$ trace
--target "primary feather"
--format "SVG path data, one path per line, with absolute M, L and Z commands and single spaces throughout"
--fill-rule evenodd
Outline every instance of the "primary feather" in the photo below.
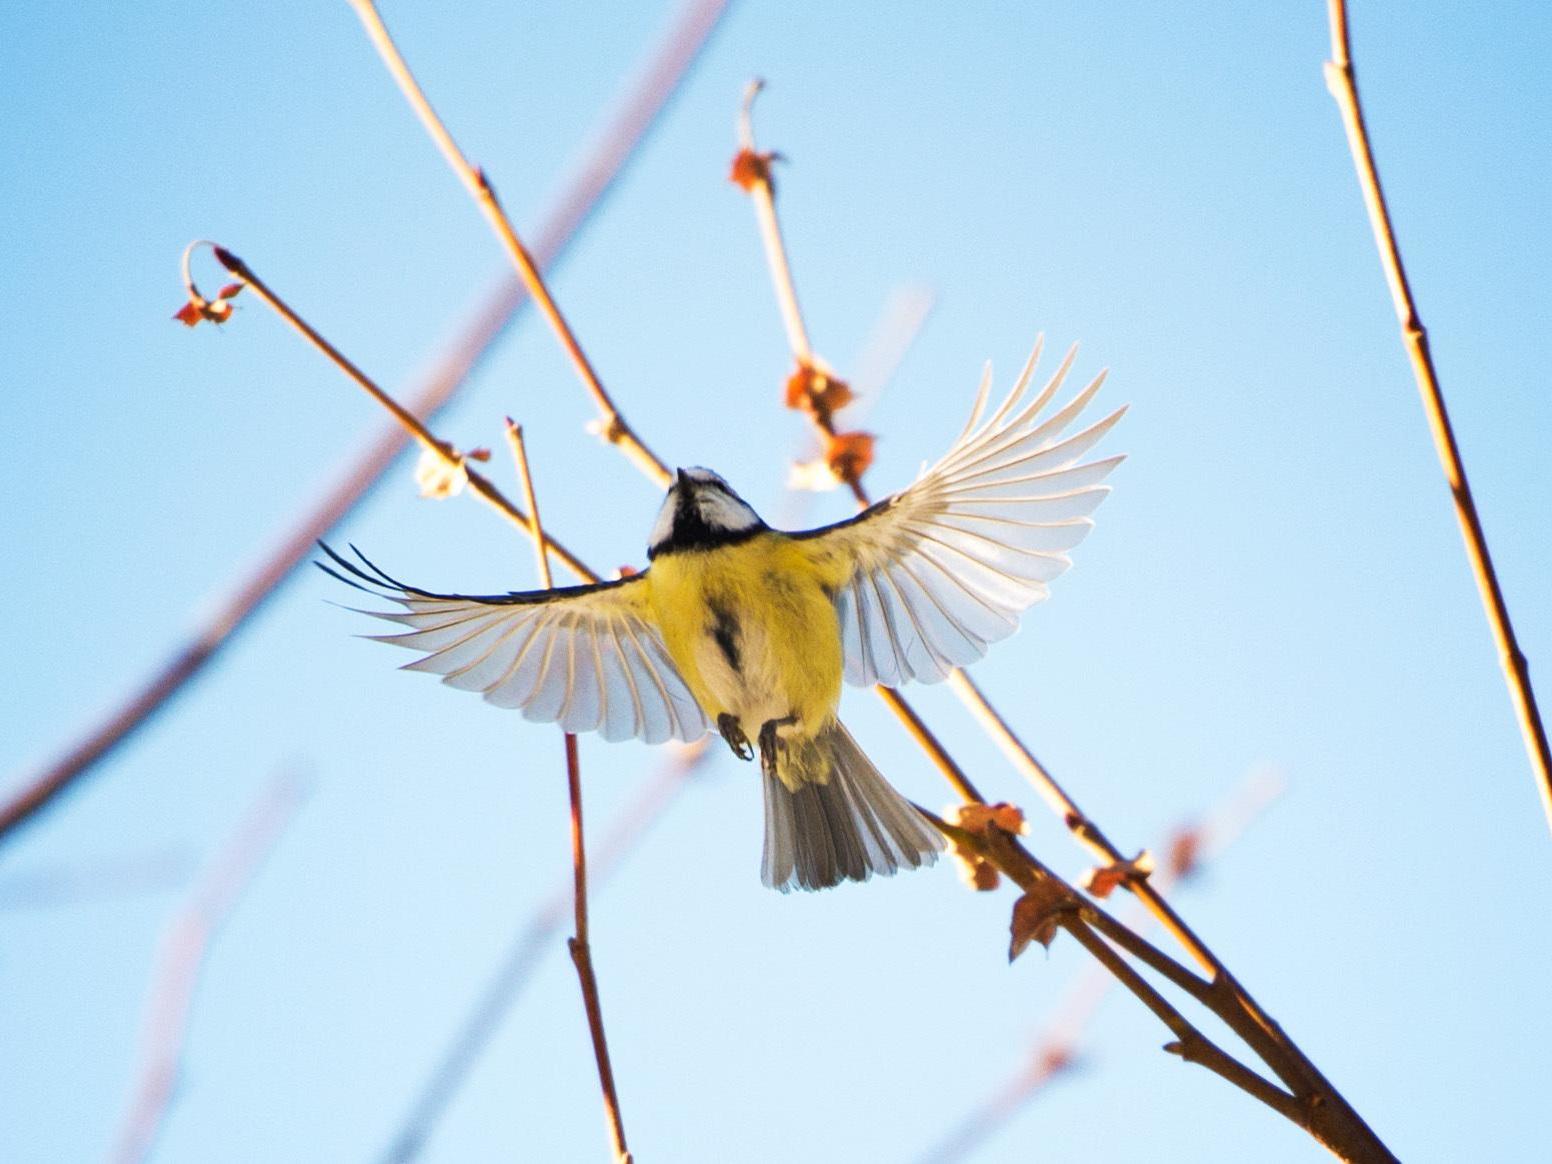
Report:
M 805 533 L 817 561 L 834 575 L 848 683 L 896 686 L 912 679 L 930 683 L 985 655 L 988 645 L 1013 633 L 1023 610 L 1048 596 L 1048 583 L 1071 566 L 1067 553 L 1092 530 L 1090 515 L 1110 491 L 1101 482 L 1124 457 L 1081 462 L 1081 458 L 1121 419 L 1124 407 L 1070 436 L 1063 437 L 1103 384 L 1102 372 L 1061 409 L 1042 415 L 1072 366 L 1071 351 L 1038 395 L 1027 399 L 1039 347 L 1038 343 L 1010 395 L 983 424 L 989 382 L 984 378 L 968 425 L 950 451 L 907 488 L 847 521 Z
M 397 582 L 357 552 L 361 566 L 323 546 L 337 568 L 319 566 L 346 583 L 399 604 L 403 612 L 364 612 L 409 628 L 408 632 L 368 637 L 424 653 L 403 669 L 439 674 L 449 686 L 480 692 L 496 706 L 520 709 L 529 720 L 556 722 L 568 732 L 599 731 L 608 741 L 635 737 L 650 743 L 699 739 L 707 729 L 706 719 L 673 664 L 647 610 L 640 576 L 592 585 L 484 596 L 438 594 Z

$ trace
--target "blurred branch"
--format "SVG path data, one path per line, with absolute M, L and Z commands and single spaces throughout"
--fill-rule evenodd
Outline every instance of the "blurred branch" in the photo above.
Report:
M 299 780 L 283 776 L 272 783 L 249 812 L 237 832 L 217 856 L 165 933 L 147 1006 L 141 1062 L 130 1105 L 121 1124 L 110 1158 L 117 1164 L 132 1164 L 147 1158 L 172 1103 L 181 1067 L 193 996 L 213 940 L 299 808 L 305 794 Z
M 473 197 L 502 244 L 527 291 L 546 318 L 602 416 L 601 434 L 607 442 L 616 445 L 642 470 L 665 485 L 671 476 L 666 466 L 639 439 L 616 407 L 549 291 L 538 266 L 506 214 L 485 171 L 471 164 L 431 105 L 388 32 L 373 0 L 349 0 L 377 51 L 404 96 L 457 177 Z
M 168 848 L 150 852 L 81 860 L 33 870 L 18 870 L 0 881 L 0 911 L 69 906 L 173 889 L 185 884 L 190 876 L 192 861 L 190 854 L 181 849 Z
M 968 1114 L 941 1142 L 922 1157 L 922 1164 L 946 1164 L 967 1158 L 1048 1085 L 1079 1063 L 1079 1045 L 1114 981 L 1098 964 L 1089 964 L 1074 978 L 1062 1001 L 1053 1010 L 1054 1020 L 1032 1050 L 1025 1068 L 1014 1075 L 985 1102 Z M 1166 842 L 1164 864 L 1151 878 L 1161 892 L 1194 879 L 1204 866 L 1232 844 L 1282 791 L 1282 782 L 1257 773 L 1245 781 L 1228 802 L 1200 823 L 1182 823 Z M 1147 920 L 1146 916 L 1129 918 L 1127 924 L 1141 932 Z
M 13 783 L 0 807 L 0 844 L 54 801 L 156 713 L 218 653 L 312 549 L 345 516 L 383 474 L 408 441 L 397 425 L 380 429 L 364 451 L 312 509 L 303 515 L 253 571 L 241 578 L 217 608 L 135 693 L 42 769 Z M 541 267 L 556 262 L 605 196 L 689 70 L 725 10 L 727 0 L 693 0 L 685 6 L 648 57 L 644 68 L 612 109 L 596 144 L 584 155 L 540 231 L 534 252 Z M 410 411 L 418 417 L 431 417 L 461 387 L 528 298 L 520 282 L 508 280 L 494 290 L 435 364 L 411 400 Z
M 539 960 L 563 925 L 573 896 L 573 882 L 569 877 L 524 924 L 499 966 L 422 1088 L 382 1159 L 382 1164 L 403 1164 L 418 1159 L 445 1110 L 467 1078 L 526 984 Z M 594 856 L 591 878 L 595 891 L 605 884 L 656 821 L 662 817 L 708 754 L 705 740 L 674 748 L 638 796 L 618 816 Z
M 567 944 L 578 975 L 599 1076 L 615 1158 L 618 1164 L 631 1163 L 607 1043 L 598 984 L 591 957 L 587 889 L 586 854 L 579 755 L 576 734 L 563 732 L 570 814 L 570 833 L 573 861 L 573 899 L 575 934 Z M 521 428 L 507 418 L 507 431 L 529 513 L 529 524 L 542 589 L 553 589 L 545 535 Z
M 1367 212 L 1439 461 L 1449 486 L 1469 562 L 1490 627 L 1548 824 L 1552 828 L 1552 752 L 1529 677 L 1527 659 L 1519 646 L 1495 570 L 1432 359 L 1427 332 L 1422 324 L 1408 281 L 1374 159 L 1357 90 L 1344 0 L 1328 0 L 1332 58 L 1324 65 L 1325 82 L 1340 111 Z
M 906 284 L 894 288 L 888 296 L 876 322 L 855 359 L 852 386 L 857 398 L 851 413 L 854 417 L 865 412 L 874 405 L 884 388 L 893 380 L 936 306 L 936 294 L 931 287 L 918 284 Z

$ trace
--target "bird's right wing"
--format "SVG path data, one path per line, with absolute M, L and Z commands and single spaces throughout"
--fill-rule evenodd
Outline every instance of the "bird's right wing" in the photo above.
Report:
M 423 653 L 403 669 L 438 674 L 448 686 L 481 692 L 492 705 L 520 709 L 528 720 L 558 723 L 567 732 L 599 731 L 608 741 L 634 737 L 655 745 L 672 738 L 691 742 L 706 733 L 707 721 L 672 661 L 652 621 L 647 602 L 645 575 L 585 586 L 487 596 L 436 594 L 397 582 L 357 552 L 361 566 L 323 546 L 337 568 L 318 563 L 330 575 L 372 595 L 399 603 L 403 611 L 364 611 L 408 628 L 408 632 L 369 637 Z
M 847 521 L 792 536 L 802 544 L 834 594 L 842 634 L 846 681 L 858 685 L 937 681 L 986 654 L 988 644 L 1013 634 L 1022 611 L 1046 597 L 1048 584 L 1071 565 L 1067 554 L 1093 527 L 1089 516 L 1109 492 L 1102 482 L 1123 457 L 1084 461 L 1083 456 L 1121 419 L 1122 407 L 1071 436 L 1066 434 L 1104 382 L 1103 372 L 1069 402 L 1048 415 L 1044 411 L 1063 381 L 1074 357 L 1070 352 L 1049 382 L 1031 399 L 1028 395 L 1039 344 L 1009 396 L 982 424 L 989 384 L 984 379 L 968 425 L 949 452 L 908 487 Z

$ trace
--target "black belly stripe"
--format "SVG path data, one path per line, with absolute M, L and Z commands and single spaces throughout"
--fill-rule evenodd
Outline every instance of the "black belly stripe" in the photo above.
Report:
M 741 673 L 740 628 L 736 616 L 728 609 L 718 604 L 711 604 L 711 611 L 713 620 L 711 628 L 712 637 L 734 673 Z

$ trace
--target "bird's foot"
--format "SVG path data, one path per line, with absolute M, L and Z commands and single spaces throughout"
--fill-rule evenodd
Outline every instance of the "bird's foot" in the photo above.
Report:
M 729 713 L 723 713 L 718 716 L 717 725 L 719 732 L 738 758 L 745 761 L 752 761 L 754 757 L 754 750 L 742 729 L 737 718 Z
M 799 720 L 795 714 L 777 719 L 768 720 L 762 725 L 758 740 L 762 763 L 762 770 L 765 775 L 772 778 L 777 777 L 777 761 L 778 753 L 786 748 L 778 733 L 780 727 L 796 724 Z

